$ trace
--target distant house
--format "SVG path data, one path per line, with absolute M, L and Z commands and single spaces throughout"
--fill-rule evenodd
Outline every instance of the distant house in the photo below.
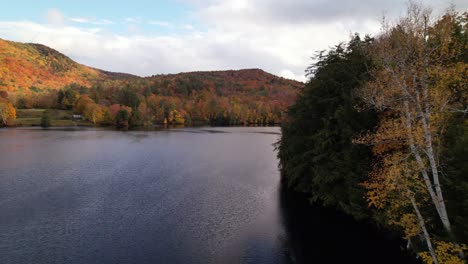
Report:
M 83 116 L 78 114 L 73 114 L 73 120 L 83 120 Z

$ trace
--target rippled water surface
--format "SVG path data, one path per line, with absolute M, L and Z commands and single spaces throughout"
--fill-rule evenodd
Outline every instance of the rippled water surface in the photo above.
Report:
M 289 263 L 295 247 L 307 251 L 323 252 L 318 243 L 307 248 L 307 241 L 290 232 L 305 224 L 296 221 L 297 216 L 284 211 L 279 184 L 280 179 L 273 144 L 279 138 L 279 128 L 188 128 L 175 130 L 122 132 L 96 129 L 60 130 L 22 129 L 1 129 L 0 135 L 0 263 L 221 263 Z M 365 255 L 365 247 L 357 256 Z M 332 247 L 328 253 L 334 254 Z

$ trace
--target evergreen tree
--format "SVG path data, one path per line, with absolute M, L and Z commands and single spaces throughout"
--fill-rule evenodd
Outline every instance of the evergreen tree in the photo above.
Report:
M 357 218 L 367 217 L 368 212 L 365 202 L 362 198 L 365 190 L 359 185 L 367 176 L 371 155 L 370 149 L 366 146 L 353 144 L 352 140 L 362 133 L 373 128 L 376 123 L 376 114 L 372 111 L 359 111 L 359 106 L 363 103 L 354 93 L 368 78 L 367 61 L 362 50 L 372 41 L 369 37 L 363 40 L 356 34 L 349 43 L 339 45 L 327 52 L 322 52 L 316 57 L 317 62 L 307 69 L 312 77 L 307 83 L 294 105 L 289 109 L 287 122 L 283 124 L 281 140 L 277 144 L 281 172 L 288 185 L 298 191 L 309 194 L 312 202 L 318 202 L 326 206 L 333 206 L 353 215 Z
M 41 118 L 41 127 L 45 128 L 50 127 L 51 120 L 50 113 L 48 111 L 44 111 Z
M 116 127 L 119 129 L 127 130 L 129 126 L 129 119 L 130 115 L 128 111 L 124 109 L 120 109 L 117 113 L 116 118 L 115 116 Z

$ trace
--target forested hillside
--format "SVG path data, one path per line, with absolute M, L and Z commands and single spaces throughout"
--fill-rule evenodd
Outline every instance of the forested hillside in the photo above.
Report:
M 79 64 L 55 50 L 40 44 L 27 44 L 9 41 L 0 39 L 0 89 L 10 92 L 20 92 L 32 87 L 41 89 L 52 88 L 59 88 L 72 83 L 76 83 L 82 85 L 90 85 L 93 80 L 101 79 L 106 76 L 99 71 Z
M 297 93 L 302 87 L 301 83 L 275 76 L 258 69 L 251 69 L 234 71 L 196 72 L 140 77 L 123 73 L 114 73 L 91 68 L 77 63 L 57 51 L 40 44 L 26 44 L 0 40 L 0 90 L 2 99 L 3 125 L 14 125 L 15 115 L 11 109 L 28 109 L 32 108 L 73 110 L 75 114 L 81 114 L 92 123 L 102 125 L 114 125 L 125 128 L 131 126 L 150 126 L 156 124 L 215 124 L 220 125 L 277 124 L 282 121 L 286 110 L 294 101 Z
M 468 240 L 468 176 L 467 172 L 468 94 L 468 30 L 468 13 L 461 14 L 451 11 L 434 20 L 429 10 L 411 3 L 407 15 L 394 24 L 384 24 L 382 32 L 374 38 L 367 37 L 363 39 L 356 35 L 347 43 L 340 44 L 316 57 L 317 62 L 308 69 L 311 77 L 299 95 L 296 103 L 289 109 L 287 121 L 282 126 L 282 136 L 277 145 L 282 175 L 290 188 L 307 194 L 313 203 L 334 207 L 354 216 L 359 219 L 372 219 L 375 223 L 400 232 L 410 248 L 419 254 L 425 263 L 465 263 Z

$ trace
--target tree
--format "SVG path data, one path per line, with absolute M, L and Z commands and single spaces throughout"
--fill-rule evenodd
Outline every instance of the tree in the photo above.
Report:
M 126 105 L 129 106 L 134 109 L 137 109 L 140 103 L 140 100 L 135 90 L 129 86 L 127 86 L 119 91 L 119 100 L 120 104 Z
M 49 111 L 47 111 L 47 110 L 43 112 L 41 119 L 41 127 L 46 128 L 51 126 L 51 119 Z
M 85 114 L 85 110 L 90 106 L 96 103 L 87 95 L 82 95 L 76 100 L 74 108 L 76 113 Z
M 93 103 L 89 103 L 84 110 L 84 116 L 95 125 L 103 120 L 105 111 L 104 107 L 100 105 Z
M 160 102 L 161 98 L 160 97 L 153 94 L 151 94 L 151 95 L 147 97 L 146 104 L 147 105 L 142 106 L 142 109 L 139 110 L 143 112 L 144 113 L 149 113 L 147 114 L 151 116 L 155 123 L 156 122 L 162 123 L 164 119 L 164 111 L 165 110 L 160 107 Z M 143 108 L 146 108 L 146 110 L 144 109 Z
M 380 166 L 374 166 L 381 169 L 379 181 L 372 180 L 372 172 L 368 184 L 368 200 L 372 201 L 382 194 L 377 189 L 386 191 L 390 188 L 412 195 L 392 196 L 392 203 L 412 204 L 413 212 L 417 217 L 420 229 L 423 232 L 433 263 L 440 261 L 432 245 L 431 236 L 438 231 L 433 229 L 431 234 L 426 229 L 426 222 L 419 208 L 426 196 L 432 204 L 437 216 L 451 241 L 456 242 L 443 193 L 439 155 L 441 138 L 447 122 L 447 113 L 454 111 L 465 111 L 466 103 L 456 99 L 456 91 L 466 89 L 466 63 L 460 60 L 466 47 L 466 37 L 456 37 L 456 31 L 460 28 L 454 12 L 449 12 L 435 23 L 431 23 L 430 11 L 410 2 L 407 16 L 403 18 L 394 26 L 384 23 L 384 29 L 368 51 L 375 67 L 371 71 L 372 80 L 360 91 L 366 103 L 386 113 L 380 118 L 378 130 L 364 140 L 374 145 L 373 151 L 380 161 Z M 383 186 L 376 186 L 371 183 L 377 183 Z M 394 183 L 398 181 L 398 189 Z M 421 185 L 425 188 L 415 188 Z M 408 182 L 409 177 L 414 180 Z
M 1 90 L 0 91 L 0 99 L 8 99 L 9 96 L 7 91 Z
M 130 113 L 126 109 L 122 108 L 117 112 L 117 114 L 115 118 L 115 123 L 117 128 L 127 130 L 129 126 L 129 121 Z
M 372 129 L 375 125 L 376 114 L 371 110 L 357 110 L 356 106 L 362 105 L 362 100 L 354 95 L 364 82 L 368 80 L 367 66 L 368 61 L 364 55 L 364 50 L 373 40 L 369 38 L 362 39 L 356 34 L 349 43 L 339 45 L 327 52 L 320 52 L 316 58 L 317 62 L 307 70 L 312 76 L 298 97 L 296 103 L 289 109 L 286 122 L 282 126 L 282 134 L 281 139 L 277 145 L 281 172 L 283 177 L 291 188 L 308 194 L 313 202 L 338 208 L 358 218 L 369 217 L 369 211 L 363 198 L 365 189 L 359 185 L 367 176 L 371 158 L 370 147 L 353 144 L 352 140 L 360 134 Z M 249 120 L 255 121 L 256 117 L 251 113 Z
M 17 108 L 20 109 L 28 109 L 32 108 L 32 103 L 30 99 L 30 98 L 23 97 L 19 97 L 16 103 Z
M 4 126 L 13 125 L 16 118 L 16 111 L 12 104 L 7 100 L 2 98 L 0 98 L 0 126 Z
M 442 182 L 447 194 L 445 198 L 448 200 L 447 210 L 453 217 L 454 231 L 459 239 L 464 243 L 468 243 L 468 206 L 466 206 L 468 203 L 468 163 L 465 161 L 468 156 L 468 116 L 456 112 L 449 120 L 446 131 L 441 142 L 443 145 L 441 152 L 441 167 L 444 174 Z
M 143 126 L 148 126 L 152 124 L 154 116 L 151 115 L 151 110 L 148 106 L 146 102 L 141 102 L 137 110 L 141 116 Z
M 129 127 L 140 127 L 144 125 L 144 121 L 142 113 L 138 110 L 140 109 L 137 109 L 133 110 L 129 119 Z
M 72 109 L 78 96 L 77 92 L 70 87 L 69 87 L 64 90 L 59 91 L 57 99 L 58 104 L 60 105 L 62 109 L 68 109 L 68 110 Z
M 185 119 L 182 113 L 176 110 L 174 110 L 170 112 L 168 116 L 168 122 L 171 124 L 183 124 L 185 123 Z

